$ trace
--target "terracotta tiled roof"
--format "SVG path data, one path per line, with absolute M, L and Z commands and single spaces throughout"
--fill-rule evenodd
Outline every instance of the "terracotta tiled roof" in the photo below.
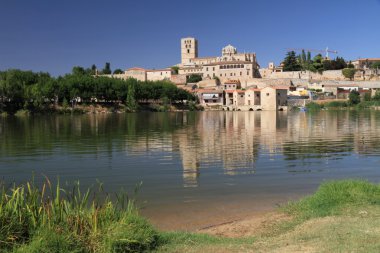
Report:
M 223 83 L 225 84 L 240 84 L 240 81 L 238 80 L 228 80 Z
M 287 86 L 266 86 L 268 87 L 265 87 L 262 89 L 267 88 L 271 88 L 277 90 L 287 90 L 290 88 Z
M 145 70 L 148 72 L 159 72 L 166 71 L 170 71 L 172 70 L 168 68 L 166 69 L 153 69 Z
M 138 67 L 134 67 L 127 69 L 127 71 L 131 70 L 135 70 L 146 71 L 146 69 Z
M 260 91 L 262 89 L 256 88 L 250 88 L 247 90 L 256 91 Z
M 355 60 L 358 61 L 368 61 L 366 60 L 371 61 L 380 61 L 380 58 L 362 58 Z

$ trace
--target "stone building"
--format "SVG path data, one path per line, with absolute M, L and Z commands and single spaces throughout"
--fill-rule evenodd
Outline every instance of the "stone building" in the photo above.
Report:
M 260 100 L 261 102 L 261 109 L 264 110 L 278 110 L 282 108 L 280 107 L 287 106 L 287 94 L 288 90 L 287 88 L 277 87 L 268 86 L 260 90 L 261 92 Z
M 198 41 L 194 38 L 185 38 L 181 40 L 181 63 L 177 65 L 179 67 L 179 74 L 189 76 L 193 74 L 197 74 L 201 75 L 203 79 L 215 79 L 217 78 L 222 81 L 229 79 L 236 79 L 245 84 L 247 80 L 255 77 L 259 77 L 259 71 L 258 73 L 259 66 L 257 62 L 255 53 L 239 53 L 236 48 L 231 45 L 229 45 L 223 48 L 221 56 L 211 57 L 198 57 Z
M 373 63 L 377 63 L 380 62 L 380 58 L 361 58 L 363 59 L 358 59 L 354 61 L 352 61 L 353 66 L 354 64 L 355 69 L 369 69 Z

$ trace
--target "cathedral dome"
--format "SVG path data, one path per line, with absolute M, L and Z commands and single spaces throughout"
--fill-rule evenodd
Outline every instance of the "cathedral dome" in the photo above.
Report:
M 231 45 L 230 44 L 228 45 L 222 49 L 222 55 L 232 55 L 237 53 L 237 49 Z

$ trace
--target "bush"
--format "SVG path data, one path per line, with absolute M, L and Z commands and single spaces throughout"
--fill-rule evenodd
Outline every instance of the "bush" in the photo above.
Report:
M 193 74 L 189 76 L 187 80 L 187 83 L 196 83 L 202 80 L 202 76 L 197 74 Z
M 307 104 L 306 107 L 307 109 L 312 111 L 315 110 L 319 110 L 323 108 L 323 106 L 319 104 L 314 102 L 311 102 Z
M 356 70 L 352 68 L 346 68 L 342 70 L 342 75 L 343 73 L 344 77 L 349 78 L 351 81 L 354 77 L 356 72 Z
M 341 101 L 333 101 L 326 103 L 324 106 L 327 108 L 341 108 L 346 107 L 348 106 L 347 102 Z
M 358 91 L 354 90 L 352 90 L 349 95 L 349 104 L 351 105 L 355 105 L 359 103 L 360 103 L 360 95 Z

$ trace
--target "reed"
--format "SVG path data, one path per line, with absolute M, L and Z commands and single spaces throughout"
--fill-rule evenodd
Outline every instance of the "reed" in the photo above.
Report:
M 33 179 L 21 185 L 12 184 L 9 188 L 2 184 L 0 190 L 0 252 L 138 252 L 152 248 L 155 244 L 157 239 L 157 233 L 145 220 L 138 215 L 134 200 L 124 192 L 119 192 L 111 201 L 111 196 L 105 193 L 101 184 L 82 191 L 79 182 L 74 183 L 70 191 L 62 188 L 59 181 L 53 185 L 47 177 L 40 187 L 36 185 Z

